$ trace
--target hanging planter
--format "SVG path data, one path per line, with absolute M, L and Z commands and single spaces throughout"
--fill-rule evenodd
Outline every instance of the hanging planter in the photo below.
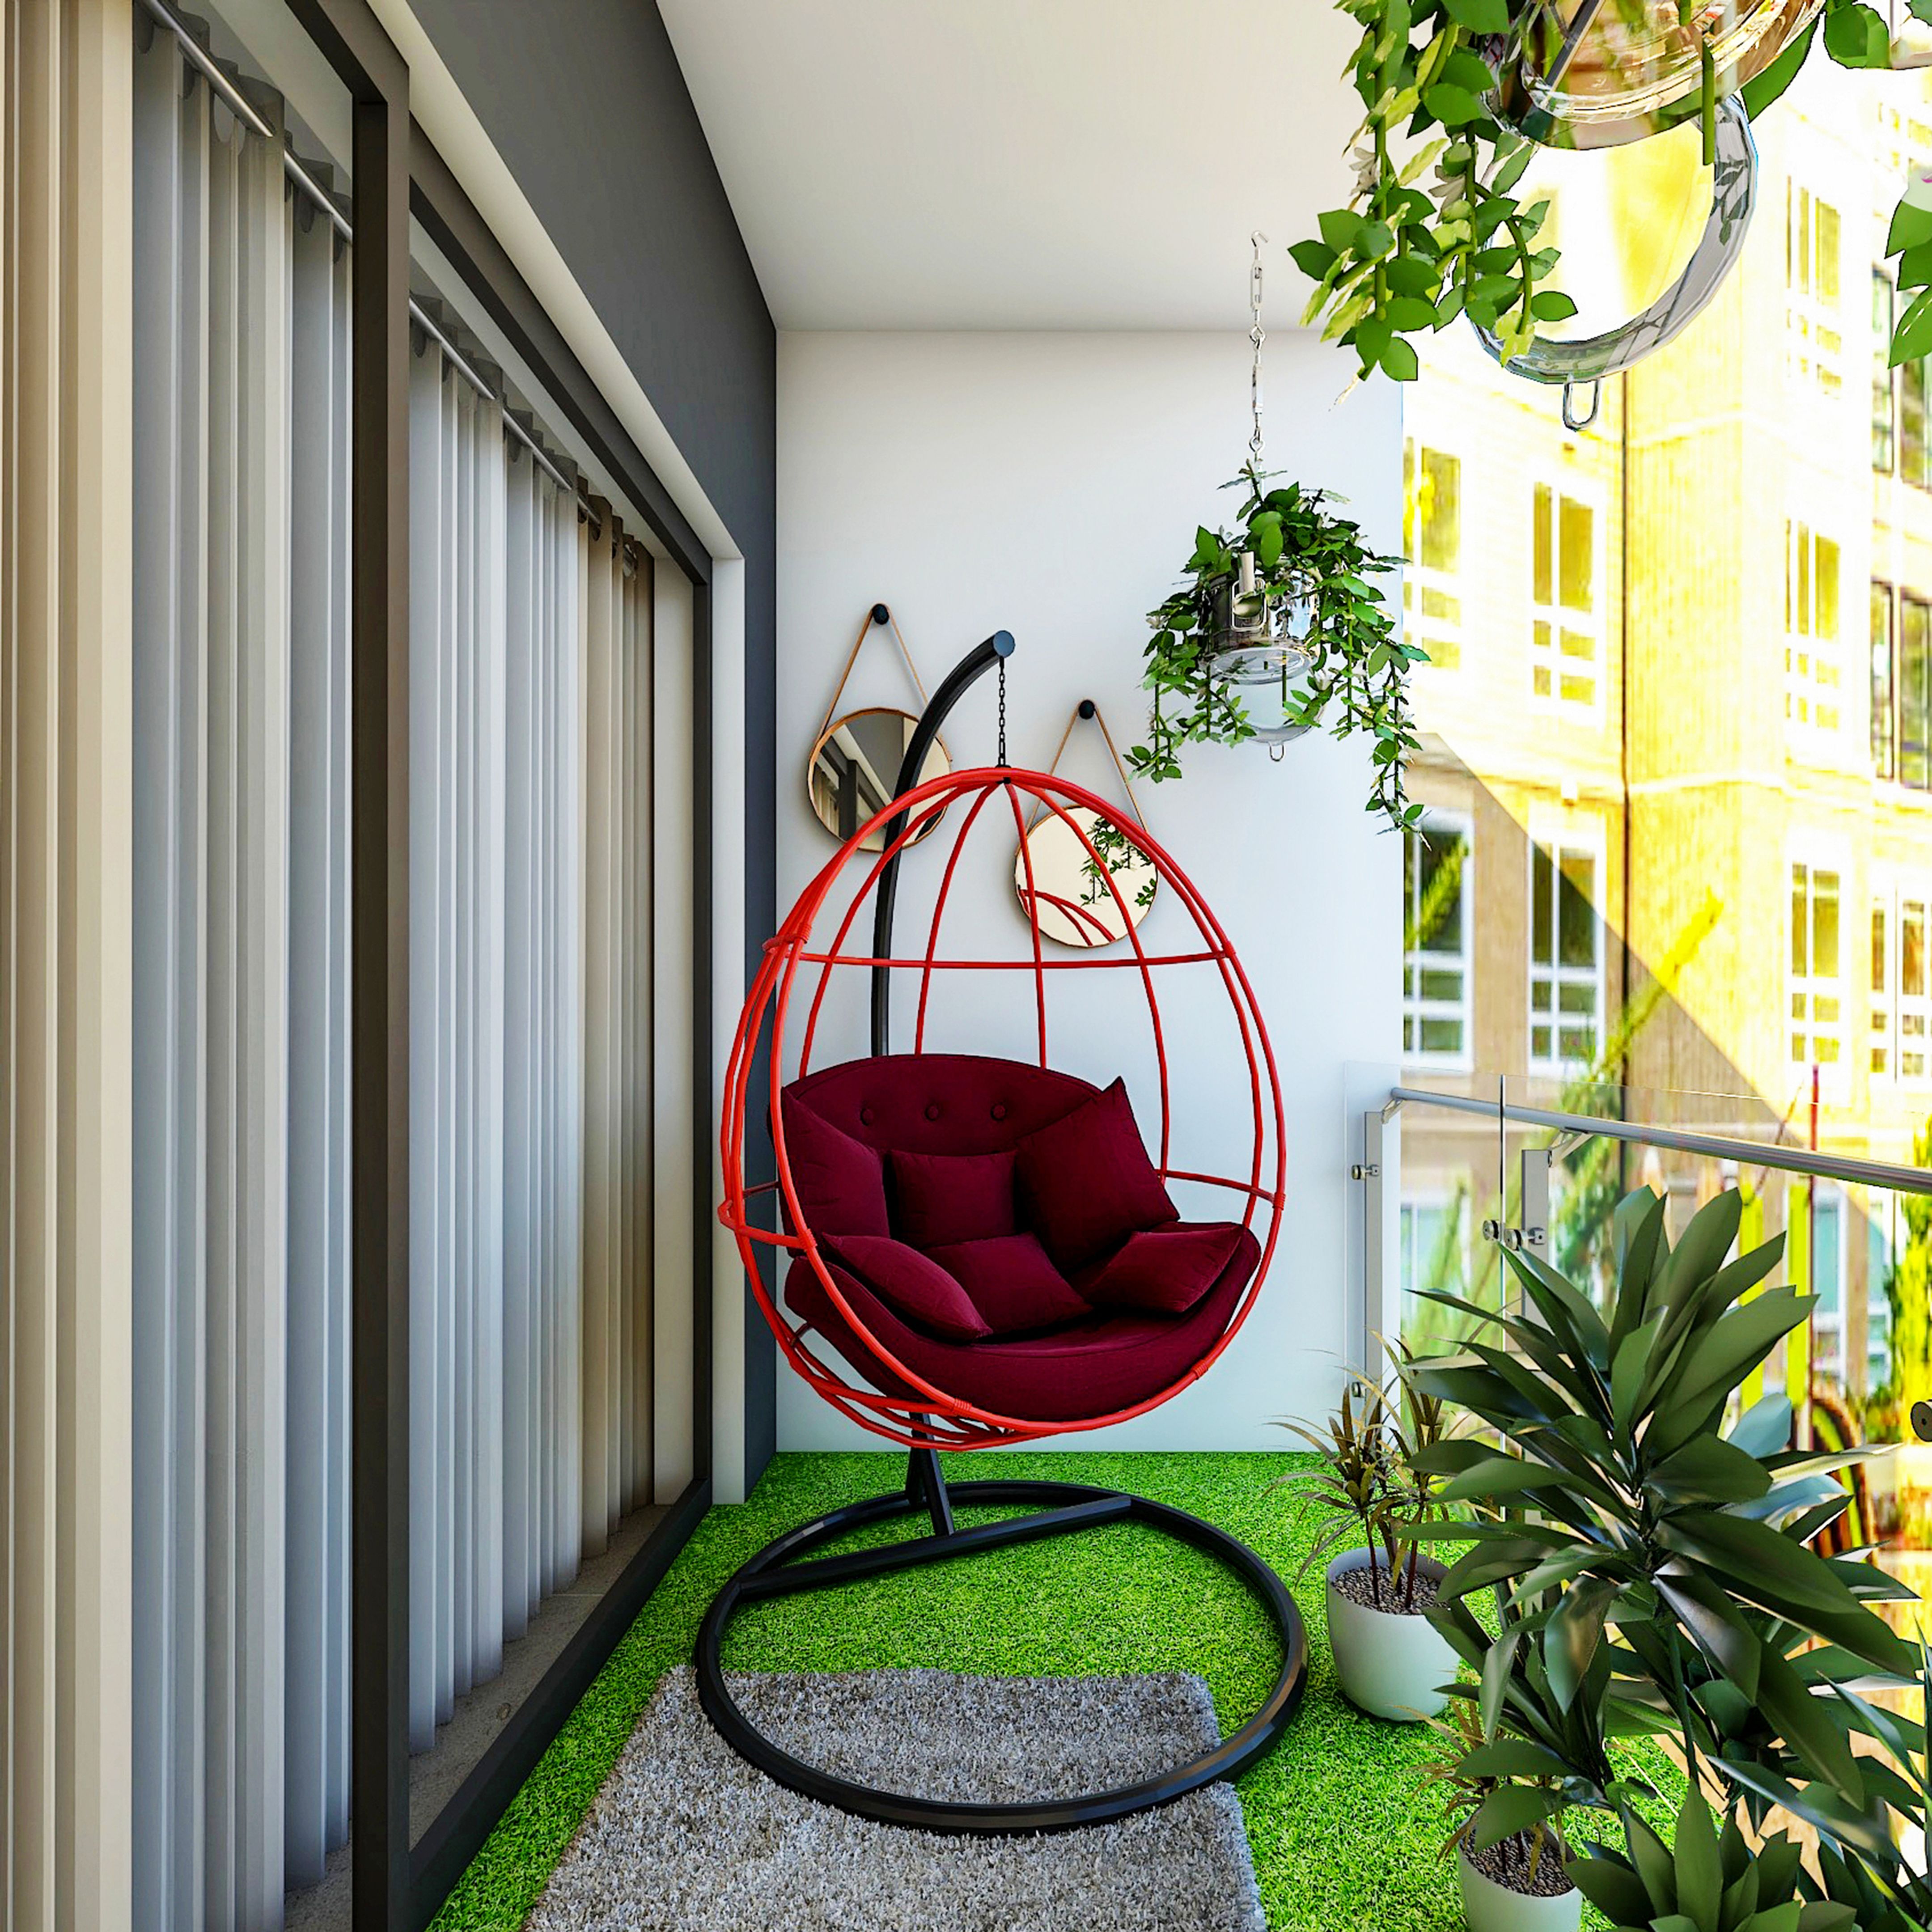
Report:
M 1796 78 L 1817 41 L 1844 68 L 1887 68 L 1892 48 L 1883 16 L 1861 0 L 1676 0 L 1641 7 L 1623 0 L 1336 0 L 1360 30 L 1348 75 L 1365 107 L 1352 153 L 1356 187 L 1348 206 L 1321 214 L 1318 232 L 1288 251 L 1316 286 L 1304 320 L 1355 351 L 1360 370 L 1411 381 L 1420 368 L 1413 339 L 1466 316 L 1504 366 L 1534 380 L 1581 385 L 1628 366 L 1688 326 L 1735 259 L 1751 206 L 1749 117 L 1761 115 Z M 1540 340 L 1542 328 L 1576 313 L 1570 296 L 1549 285 L 1558 255 L 1538 240 L 1548 206 L 1516 192 L 1538 146 L 1590 149 L 1645 138 L 1694 118 L 1702 122 L 1704 163 L 1714 169 L 1714 207 L 1706 243 L 1676 289 L 1630 324 L 1574 346 Z M 1903 254 L 1899 286 L 1928 291 L 1927 224 L 1901 209 L 1887 252 Z M 1893 334 L 1894 364 L 1932 350 L 1932 290 L 1904 308 Z M 1914 16 L 1932 20 L 1932 0 L 1910 0 Z
M 1236 531 L 1199 526 L 1185 569 L 1190 580 L 1150 613 L 1144 685 L 1154 694 L 1148 740 L 1126 754 L 1131 769 L 1156 783 L 1180 776 L 1182 749 L 1189 743 L 1264 743 L 1277 758 L 1286 743 L 1319 725 L 1339 740 L 1363 731 L 1375 739 L 1368 811 L 1381 812 L 1396 826 L 1414 823 L 1422 810 L 1405 796 L 1406 762 L 1416 746 L 1407 691 L 1408 668 L 1427 655 L 1398 638 L 1394 616 L 1374 579 L 1398 568 L 1400 560 L 1373 551 L 1356 523 L 1334 513 L 1327 494 L 1292 481 L 1274 488 L 1262 465 L 1261 274 L 1258 233 L 1250 279 L 1252 424 L 1247 463 L 1227 488 L 1244 491 Z

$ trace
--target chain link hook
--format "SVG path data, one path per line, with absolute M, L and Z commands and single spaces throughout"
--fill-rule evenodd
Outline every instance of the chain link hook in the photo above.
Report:
M 1262 320 L 1264 278 L 1262 248 L 1269 238 L 1258 230 L 1250 232 L 1253 255 L 1249 282 L 1252 324 L 1250 336 L 1253 352 L 1251 377 L 1252 430 L 1250 442 L 1250 466 L 1258 478 L 1261 472 L 1263 448 L 1262 371 L 1262 353 L 1265 337 Z

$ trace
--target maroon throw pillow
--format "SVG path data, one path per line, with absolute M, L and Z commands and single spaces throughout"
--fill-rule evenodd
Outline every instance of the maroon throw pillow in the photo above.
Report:
M 1144 1146 L 1122 1080 L 1118 1080 L 1063 1118 L 1022 1138 L 1018 1144 L 1017 1177 L 1028 1221 L 1058 1268 L 1069 1275 L 1135 1233 L 1178 1219 L 1177 1211 Z
M 788 1162 L 804 1220 L 818 1236 L 835 1233 L 887 1237 L 890 1233 L 882 1159 L 878 1150 L 841 1131 L 788 1093 L 782 1096 L 782 1117 Z
M 894 1186 L 896 1231 L 900 1238 L 924 1251 L 950 1244 L 1012 1234 L 1018 1231 L 1014 1191 L 1015 1154 L 1010 1149 L 971 1155 L 928 1155 L 893 1150 L 890 1156 Z
M 890 1236 L 834 1235 L 820 1242 L 825 1252 L 894 1310 L 944 1339 L 964 1342 L 984 1339 L 991 1331 L 961 1285 L 940 1263 Z
M 1023 1232 L 937 1247 L 928 1256 L 960 1284 L 989 1333 L 997 1336 L 1045 1328 L 1091 1314 L 1091 1310 L 1059 1273 L 1036 1237 Z
M 1176 1223 L 1135 1233 L 1081 1288 L 1086 1300 L 1097 1306 L 1122 1306 L 1179 1315 L 1189 1310 L 1208 1292 L 1224 1272 L 1240 1244 L 1240 1228 L 1232 1222 Z

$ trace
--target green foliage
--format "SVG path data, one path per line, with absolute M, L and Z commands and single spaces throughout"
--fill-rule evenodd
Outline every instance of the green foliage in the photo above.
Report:
M 1456 1533 L 1471 1546 L 1449 1570 L 1433 1618 L 1480 1676 L 1484 1737 L 1528 1737 L 1562 1765 L 1576 1801 L 1625 1808 L 1630 1795 L 1604 1782 L 1604 1738 L 1629 1730 L 1668 1730 L 1696 1784 L 1712 1775 L 1729 1780 L 1755 1822 L 1776 1802 L 1792 1806 L 1861 1858 L 1882 1856 L 1876 1808 L 1910 1805 L 1896 1769 L 1853 1754 L 1854 1732 L 1884 1738 L 1889 1719 L 1845 1686 L 1872 1672 L 1906 1682 L 1918 1660 L 1870 1606 L 1910 1594 L 1862 1560 L 1821 1557 L 1808 1545 L 1848 1506 L 1837 1472 L 1864 1451 L 1815 1455 L 1790 1450 L 1790 1407 L 1780 1396 L 1760 1403 L 1723 1430 L 1734 1395 L 1772 1348 L 1809 1318 L 1811 1298 L 1764 1284 L 1782 1254 L 1781 1237 L 1732 1260 L 1742 1204 L 1735 1190 L 1707 1203 L 1671 1248 L 1661 1199 L 1640 1190 L 1618 1209 L 1618 1280 L 1606 1316 L 1566 1278 L 1530 1255 L 1507 1255 L 1526 1303 L 1522 1314 L 1490 1317 L 1487 1339 L 1414 1370 L 1417 1387 L 1465 1409 L 1490 1440 L 1448 1439 L 1419 1460 L 1444 1480 L 1438 1500 L 1471 1507 L 1478 1519 Z M 1493 1634 L 1477 1620 L 1467 1600 L 1494 1591 L 1502 1618 Z M 1455 1297 L 1437 1297 L 1467 1318 L 1484 1312 Z
M 1414 1356 L 1398 1341 L 1396 1366 L 1388 1387 L 1380 1388 L 1358 1373 L 1345 1386 L 1340 1406 L 1320 1430 L 1296 1420 L 1280 1424 L 1309 1444 L 1322 1460 L 1316 1466 L 1292 1472 L 1270 1486 L 1290 1488 L 1300 1495 L 1302 1517 L 1312 1508 L 1318 1517 L 1298 1576 L 1354 1536 L 1370 1551 L 1372 1594 L 1379 1604 L 1387 1588 L 1390 1608 L 1413 1610 L 1419 1546 L 1407 1534 L 1414 1525 L 1446 1520 L 1435 1502 L 1436 1480 L 1418 1465 L 1444 1438 L 1444 1405 L 1413 1386 Z
M 1481 1716 L 1474 1701 L 1465 1696 L 1452 1700 L 1448 1718 L 1428 1720 L 1443 1741 L 1441 1752 L 1424 1768 L 1424 1780 L 1438 1789 L 1451 1829 L 1442 1849 L 1446 1855 L 1460 1846 L 1480 1852 L 1513 1837 L 1522 1846 L 1524 1875 L 1533 1885 L 1544 1856 L 1566 1856 L 1562 1829 L 1562 1774 L 1544 1763 L 1534 1747 L 1519 1742 L 1490 1742 L 1485 1738 Z M 1526 1824 L 1513 1825 L 1510 1820 L 1519 1814 L 1528 1817 Z
M 1889 1335 L 1892 1366 L 1887 1390 L 1902 1414 L 1909 1414 L 1914 1403 L 1932 1397 L 1932 1196 L 1908 1192 L 1900 1196 L 1900 1210 L 1907 1229 L 1906 1238 L 1884 1283 L 1891 1312 Z M 1914 1138 L 1912 1164 L 1923 1168 L 1932 1164 L 1932 1121 Z
M 1528 140 L 1497 118 L 1498 66 L 1521 35 L 1537 50 L 1549 21 L 1541 0 L 1334 0 L 1360 30 L 1346 74 L 1364 110 L 1352 154 L 1357 186 L 1348 206 L 1321 214 L 1318 235 L 1292 246 L 1290 256 L 1316 285 L 1303 319 L 1354 350 L 1363 376 L 1378 368 L 1399 382 L 1414 380 L 1419 367 L 1412 338 L 1444 328 L 1466 314 L 1496 333 L 1506 358 L 1524 352 L 1544 325 L 1575 314 L 1570 298 L 1547 285 L 1558 257 L 1555 248 L 1537 245 L 1547 204 L 1526 202 L 1515 192 L 1534 150 Z M 1751 114 L 1762 113 L 1795 79 L 1817 38 L 1832 60 L 1847 68 L 1888 68 L 1891 40 L 1882 16 L 1862 0 L 1826 0 L 1820 37 L 1816 22 L 1743 91 Z M 1895 364 L 1922 355 L 1932 340 L 1932 303 L 1900 317 L 1892 358 Z M 1718 79 L 1706 46 L 1702 89 L 1694 108 L 1705 122 L 1706 162 L 1710 159 Z M 1919 18 L 1932 18 L 1928 0 L 1912 0 Z
M 1339 740 L 1361 731 L 1374 739 L 1369 811 L 1384 812 L 1394 825 L 1414 823 L 1422 808 L 1408 802 L 1404 789 L 1406 761 L 1416 745 L 1407 687 L 1408 667 L 1427 654 L 1400 640 L 1389 604 L 1372 579 L 1397 568 L 1400 560 L 1373 552 L 1356 523 L 1330 512 L 1325 493 L 1292 482 L 1274 489 L 1251 466 L 1227 487 L 1245 489 L 1238 533 L 1199 527 L 1185 568 L 1192 579 L 1150 614 L 1144 686 L 1154 694 L 1148 741 L 1128 751 L 1130 766 L 1156 783 L 1180 776 L 1180 750 L 1189 742 L 1242 743 L 1255 731 L 1237 692 L 1214 668 L 1218 628 L 1236 591 L 1242 556 L 1252 556 L 1257 593 L 1270 608 L 1289 598 L 1312 600 L 1312 619 L 1304 643 L 1314 660 L 1292 690 L 1282 689 L 1283 710 L 1289 722 L 1324 727 Z
M 1754 1851 L 1734 1816 L 1727 1816 L 1720 1832 L 1702 1797 L 1694 1789 L 1686 1795 L 1669 1846 L 1640 1818 L 1631 1817 L 1626 1825 L 1627 1856 L 1598 1847 L 1594 1856 L 1572 1859 L 1567 1868 L 1574 1881 L 1618 1932 L 1850 1932 L 1859 1923 L 1850 1905 L 1802 1901 L 1802 1847 L 1783 1834 L 1771 1837 Z

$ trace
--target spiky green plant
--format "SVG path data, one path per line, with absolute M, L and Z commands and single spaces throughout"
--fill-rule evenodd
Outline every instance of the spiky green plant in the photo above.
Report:
M 1289 1489 L 1298 1496 L 1298 1516 L 1313 1510 L 1324 1513 L 1297 1574 L 1298 1580 L 1353 1535 L 1358 1535 L 1371 1556 L 1372 1594 L 1378 1605 L 1383 1598 L 1380 1552 L 1386 1546 L 1389 1527 L 1402 1514 L 1404 1496 L 1392 1466 L 1392 1445 L 1384 1427 L 1384 1404 L 1374 1390 L 1358 1415 L 1353 1386 L 1345 1386 L 1339 1408 L 1319 1430 L 1305 1421 L 1291 1419 L 1276 1424 L 1307 1442 L 1323 1459 L 1317 1468 L 1294 1471 L 1275 1480 L 1270 1487 Z
M 1592 1856 L 1571 1858 L 1567 1868 L 1572 1880 L 1618 1932 L 1848 1932 L 1859 1923 L 1850 1905 L 1803 1899 L 1801 1846 L 1788 1838 L 1774 1834 L 1753 1849 L 1733 1815 L 1726 1817 L 1720 1831 L 1703 1798 L 1694 1788 L 1686 1794 L 1669 1846 L 1640 1817 L 1626 1817 L 1627 1856 L 1598 1846 Z

